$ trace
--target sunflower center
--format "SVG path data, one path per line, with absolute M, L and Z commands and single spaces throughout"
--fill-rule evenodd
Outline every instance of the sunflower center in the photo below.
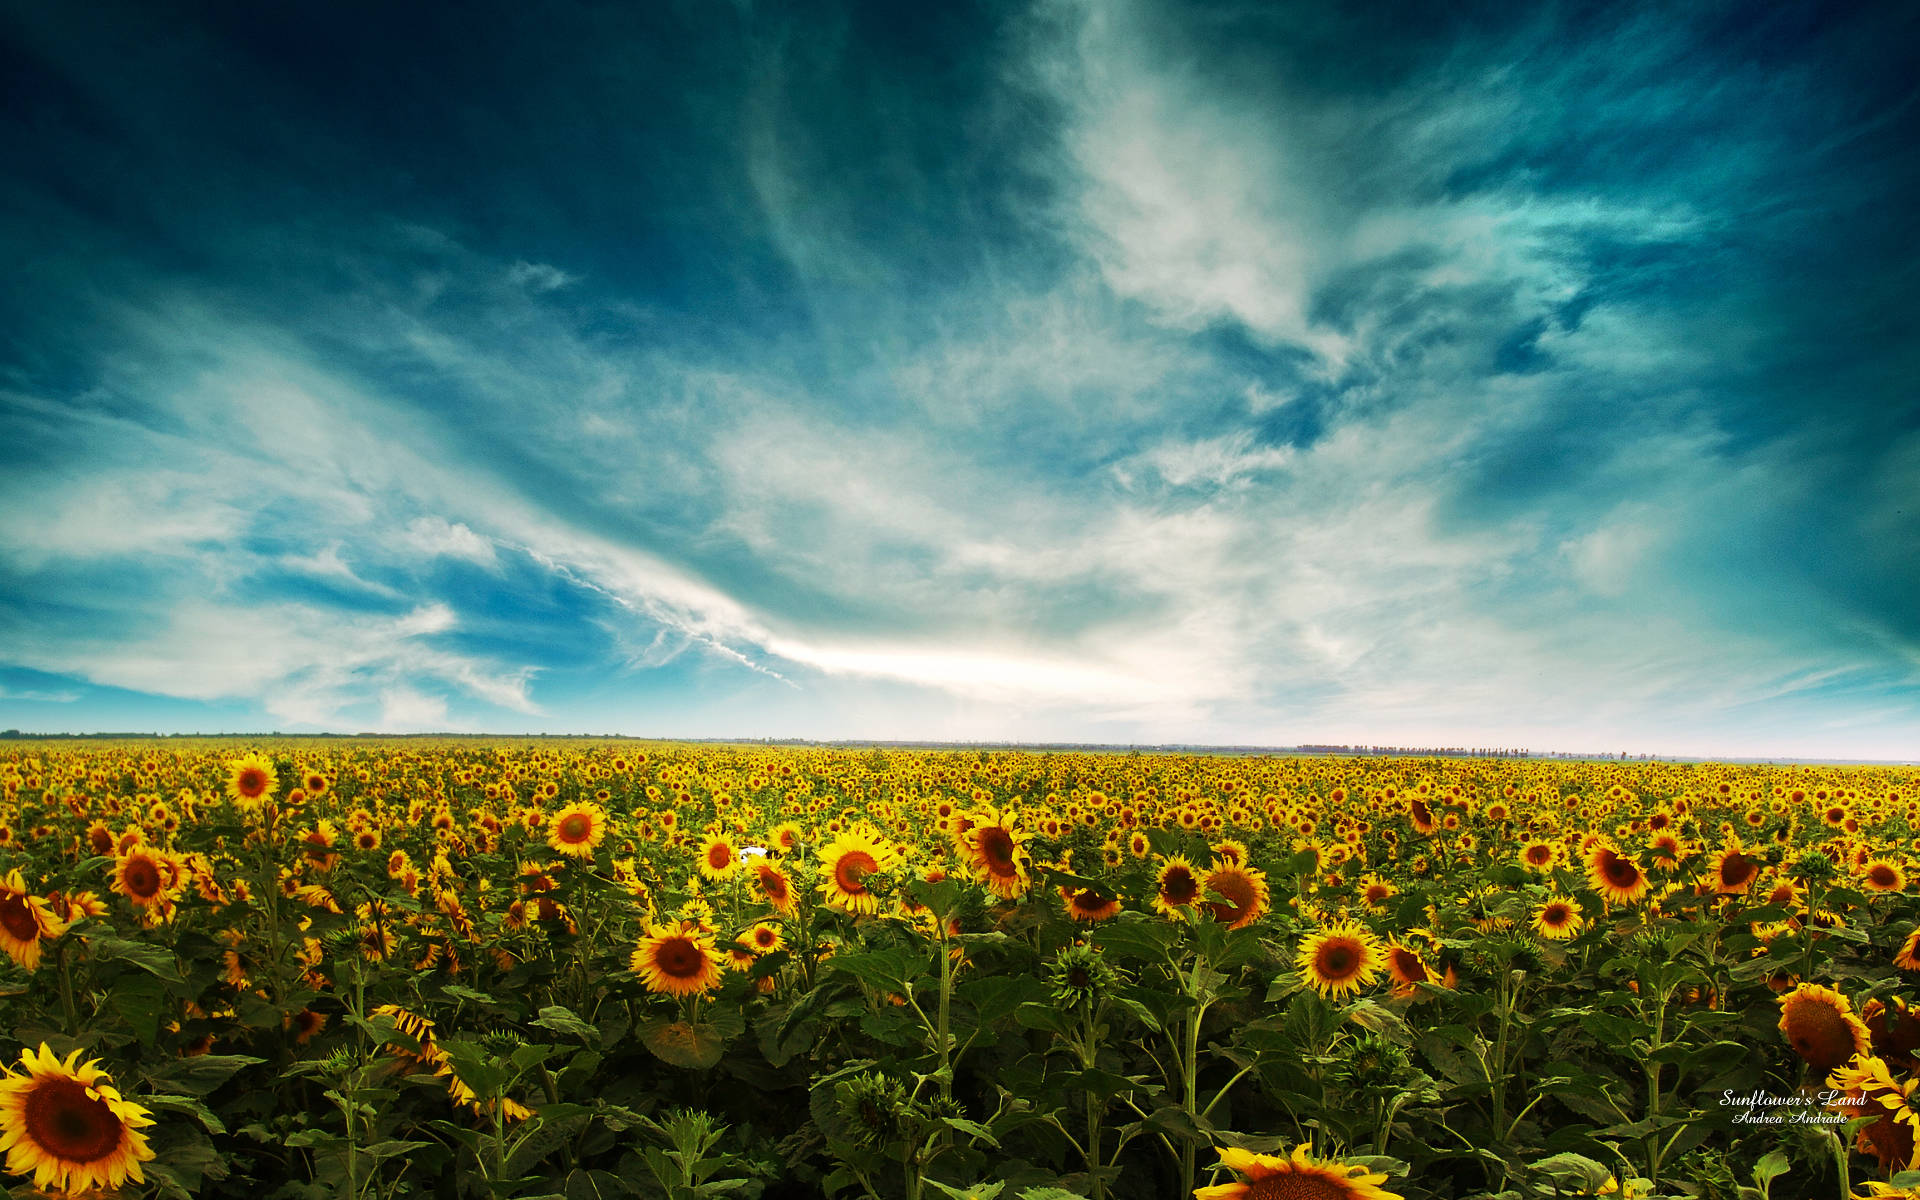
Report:
M 265 792 L 267 785 L 265 773 L 256 768 L 250 768 L 241 772 L 237 781 L 237 787 L 241 794 L 248 797 L 258 797 Z
M 1549 926 L 1556 927 L 1566 924 L 1571 916 L 1570 910 L 1564 904 L 1552 904 L 1547 907 L 1542 915 L 1543 922 Z
M 44 1153 L 69 1162 L 90 1163 L 112 1154 L 120 1146 L 122 1125 L 105 1101 L 88 1095 L 85 1086 L 71 1078 L 42 1079 L 30 1088 L 25 1105 L 25 1126 L 29 1137 Z
M 568 816 L 560 822 L 557 831 L 561 840 L 569 842 L 583 842 L 589 838 L 592 826 L 591 819 L 585 814 L 576 813 Z
M 1740 854 L 1733 854 L 1728 856 L 1721 866 L 1720 874 L 1724 886 L 1738 887 L 1750 881 L 1757 872 L 1758 866 L 1754 861 Z
M 1227 903 L 1211 905 L 1214 915 L 1220 920 L 1237 919 L 1254 903 L 1255 897 L 1250 881 L 1236 873 L 1219 873 L 1209 880 L 1209 888 L 1224 897 Z
M 1544 846 L 1534 846 L 1527 849 L 1527 860 L 1534 865 L 1545 865 L 1551 857 L 1551 850 Z
M 1005 874 L 1013 869 L 1014 842 L 1010 834 L 998 825 L 985 827 L 979 831 L 977 844 L 980 854 L 988 869 L 997 874 Z
M 724 844 L 719 844 L 710 848 L 707 855 L 709 865 L 715 869 L 722 869 L 729 865 L 732 860 L 732 852 L 730 847 Z
M 851 894 L 865 893 L 864 879 L 877 869 L 878 863 L 872 855 L 864 851 L 856 850 L 843 855 L 834 867 L 835 880 L 841 891 Z
M 1602 875 L 1611 886 L 1624 889 L 1633 887 L 1640 879 L 1640 871 L 1632 862 L 1616 855 L 1608 855 L 1602 863 Z
M 0 896 L 0 926 L 17 941 L 30 942 L 36 941 L 41 932 L 40 924 L 28 907 L 25 896 L 9 893 Z
M 1170 905 L 1182 905 L 1192 902 L 1197 892 L 1197 884 L 1192 874 L 1183 868 L 1177 868 L 1169 871 L 1163 880 L 1161 888 L 1163 897 Z
M 1327 943 L 1320 950 L 1316 960 L 1316 972 L 1320 978 L 1330 980 L 1343 980 L 1356 974 L 1362 960 L 1361 948 L 1349 939 L 1337 939 Z
M 1415 953 L 1402 949 L 1394 949 L 1393 954 L 1393 961 L 1398 974 L 1407 982 L 1419 982 L 1430 978 L 1425 965 Z
M 664 974 L 677 979 L 692 978 L 700 974 L 705 964 L 705 957 L 691 939 L 679 937 L 664 940 L 654 951 L 654 964 Z
M 1868 872 L 1868 881 L 1878 887 L 1890 889 L 1896 887 L 1898 880 L 1898 876 L 1892 868 L 1884 865 L 1877 865 Z
M 1272 1175 L 1251 1183 L 1242 1200 L 1348 1200 L 1356 1194 L 1354 1190 L 1318 1173 L 1310 1174 L 1291 1171 Z
M 126 864 L 123 871 L 123 879 L 129 892 L 138 898 L 149 898 L 159 893 L 161 882 L 158 870 L 150 860 L 143 858 L 132 858 Z

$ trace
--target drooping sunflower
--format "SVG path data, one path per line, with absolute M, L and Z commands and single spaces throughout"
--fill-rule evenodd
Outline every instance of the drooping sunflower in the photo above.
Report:
M 1202 881 L 1205 892 L 1219 896 L 1220 900 L 1202 900 L 1203 905 L 1216 921 L 1236 930 L 1246 927 L 1264 915 L 1270 908 L 1270 892 L 1264 871 L 1219 860 L 1215 862 Z
M 56 915 L 47 901 L 30 893 L 21 871 L 17 867 L 0 880 L 0 946 L 22 969 L 34 971 L 40 963 L 42 940 L 59 937 L 68 925 Z
M 1025 854 L 1018 836 L 1018 817 L 1009 813 L 981 814 L 961 838 L 961 846 L 976 877 L 990 890 L 1004 899 L 1016 898 L 1028 890 L 1030 879 Z
M 8 1069 L 0 1080 L 0 1149 L 6 1150 L 8 1172 L 33 1175 L 35 1188 L 71 1192 L 120 1187 L 127 1182 L 145 1182 L 139 1163 L 155 1158 L 142 1130 L 154 1123 L 143 1106 L 123 1099 L 94 1059 L 80 1066 L 78 1049 L 62 1061 L 43 1043 L 38 1051 L 22 1050 L 23 1075 Z
M 797 898 L 790 877 L 781 866 L 763 859 L 755 862 L 751 869 L 756 887 L 775 911 L 783 915 L 792 915 L 795 910 Z
M 1839 992 L 1812 983 L 1802 983 L 1781 998 L 1781 1015 L 1778 1027 L 1790 1045 L 1814 1071 L 1822 1075 L 1845 1064 L 1856 1055 L 1870 1053 L 1870 1031 L 1853 1011 L 1847 998 Z
M 740 854 L 730 838 L 722 832 L 706 836 L 701 843 L 698 858 L 699 871 L 706 878 L 717 881 L 730 878 L 739 871 L 742 861 Z
M 1920 972 L 1920 928 L 1916 928 L 1906 939 L 1894 956 L 1892 962 L 1899 969 L 1912 972 Z
M 652 925 L 631 956 L 630 965 L 650 992 L 677 997 L 701 995 L 718 986 L 722 978 L 723 959 L 710 936 L 698 930 L 676 925 Z
M 1151 904 L 1157 912 L 1170 917 L 1176 916 L 1201 897 L 1201 881 L 1192 863 L 1183 856 L 1174 856 L 1163 861 L 1155 876 L 1155 894 Z
M 1396 940 L 1388 943 L 1383 949 L 1383 960 L 1390 977 L 1394 983 L 1393 993 L 1400 996 L 1412 996 L 1418 994 L 1417 983 L 1439 983 L 1432 966 L 1423 954 L 1413 947 Z
M 1868 1029 L 1874 1054 L 1909 1072 L 1920 1070 L 1920 1009 L 1911 1008 L 1904 1000 L 1894 997 L 1884 1000 L 1877 998 L 1869 1000 L 1859 1014 Z
M 1398 1195 L 1378 1187 L 1389 1177 L 1356 1164 L 1313 1158 L 1310 1145 L 1304 1143 L 1296 1145 L 1290 1157 L 1262 1155 L 1238 1148 L 1220 1149 L 1221 1166 L 1243 1175 L 1243 1181 L 1198 1188 L 1193 1192 L 1194 1200 L 1402 1200 Z
M 1345 921 L 1327 926 L 1301 940 L 1296 961 L 1304 984 L 1313 988 L 1327 999 L 1338 999 L 1372 984 L 1382 968 L 1385 956 L 1381 945 L 1372 933 L 1355 922 Z
M 270 798 L 278 784 L 276 771 L 270 760 L 254 752 L 228 763 L 229 770 L 226 787 L 227 794 L 242 805 L 256 805 Z
M 1645 873 L 1633 859 L 1621 854 L 1611 846 L 1601 843 L 1591 851 L 1588 861 L 1588 877 L 1592 885 L 1608 903 L 1635 904 L 1646 895 L 1650 885 Z
M 1586 926 L 1580 905 L 1570 898 L 1556 896 L 1540 904 L 1535 911 L 1532 928 L 1542 936 L 1554 940 L 1568 940 L 1579 935 Z
M 870 916 L 880 912 L 883 900 L 870 889 L 867 880 L 871 875 L 888 869 L 896 862 L 893 850 L 871 827 L 863 824 L 844 830 L 820 852 L 822 879 L 820 890 L 827 906 L 855 915 Z
M 551 850 L 582 860 L 589 859 L 607 835 L 609 822 L 606 812 L 597 805 L 586 802 L 576 802 L 563 808 L 554 815 L 549 825 L 550 832 L 547 844 Z
M 1098 887 L 1079 887 L 1068 885 L 1060 889 L 1065 913 L 1075 922 L 1099 923 L 1117 916 L 1122 906 L 1118 897 Z

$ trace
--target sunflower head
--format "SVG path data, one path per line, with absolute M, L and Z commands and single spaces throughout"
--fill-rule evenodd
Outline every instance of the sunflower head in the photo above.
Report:
M 1193 1192 L 1195 1200 L 1402 1200 L 1397 1194 L 1385 1191 L 1380 1186 L 1388 1177 L 1360 1165 L 1313 1157 L 1309 1144 L 1296 1145 L 1290 1157 L 1262 1155 L 1236 1148 L 1221 1149 L 1221 1167 L 1242 1175 L 1242 1181 L 1200 1188 Z
M 1778 1027 L 1790 1045 L 1812 1070 L 1823 1075 L 1845 1064 L 1856 1055 L 1870 1052 L 1870 1031 L 1853 1011 L 1847 998 L 1839 992 L 1812 983 L 1802 983 L 1781 998 L 1781 1015 Z
M 125 1182 L 145 1182 L 139 1163 L 155 1158 L 143 1130 L 154 1123 L 143 1106 L 124 1100 L 94 1060 L 80 1066 L 77 1050 L 61 1061 L 43 1042 L 38 1051 L 23 1050 L 20 1061 L 23 1073 L 8 1070 L 0 1080 L 0 1148 L 6 1151 L 9 1172 L 33 1175 L 35 1188 L 71 1192 L 121 1187 Z
M 1080 943 L 1064 949 L 1057 955 L 1047 978 L 1054 1002 L 1065 1010 L 1083 1012 L 1091 1008 L 1119 982 L 1118 972 L 1096 946 Z
M 1349 921 L 1332 924 L 1302 939 L 1298 947 L 1297 963 L 1303 983 L 1330 999 L 1341 998 L 1373 983 L 1384 965 L 1383 949 L 1372 933 L 1356 923 Z

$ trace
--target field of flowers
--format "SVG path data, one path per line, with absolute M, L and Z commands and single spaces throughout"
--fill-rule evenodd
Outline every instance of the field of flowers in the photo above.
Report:
M 830 750 L 577 740 L 8 742 L 0 767 L 0 1145 L 14 1191 L 195 1197 L 781 1197 L 1342 1200 L 1602 1195 L 1750 1200 L 1918 1195 L 1920 903 L 1912 884 L 1920 770 L 1625 763 Z

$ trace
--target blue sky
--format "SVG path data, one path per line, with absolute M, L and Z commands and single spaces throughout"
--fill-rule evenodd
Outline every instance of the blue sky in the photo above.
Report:
M 1920 331 L 1915 328 L 1920 19 L 1911 5 L 1382 5 L 1102 2 L 422 6 L 58 6 L 3 0 L 0 348 L 0 726 L 26 729 L 587 731 L 652 735 L 1458 745 L 1908 759 L 1920 744 Z

